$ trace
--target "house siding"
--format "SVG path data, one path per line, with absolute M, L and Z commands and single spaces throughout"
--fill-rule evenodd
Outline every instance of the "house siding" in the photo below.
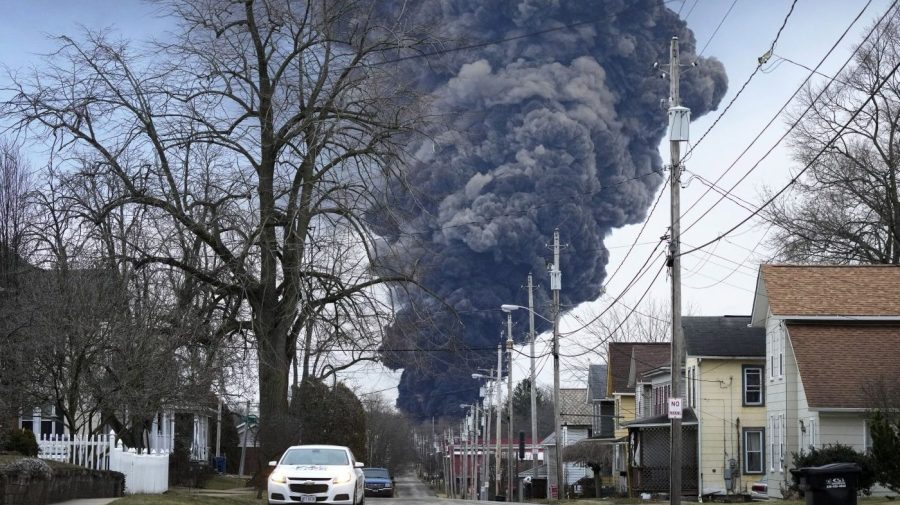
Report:
M 781 489 L 786 486 L 786 479 L 790 479 L 789 468 L 791 461 L 791 453 L 799 451 L 799 416 L 809 414 L 806 404 L 805 395 L 801 395 L 801 380 L 790 342 L 789 334 L 781 321 L 773 318 L 770 311 L 766 323 L 766 401 L 768 417 L 765 424 L 767 443 L 766 471 L 768 479 L 768 495 L 774 497 L 782 497 Z
M 703 492 L 725 491 L 725 483 L 723 471 L 733 457 L 742 471 L 735 485 L 735 490 L 743 490 L 760 478 L 762 474 L 745 474 L 743 467 L 743 443 L 742 436 L 744 428 L 766 428 L 766 406 L 743 406 L 743 369 L 745 365 L 763 365 L 763 359 L 706 359 L 688 356 L 686 367 L 696 367 L 697 374 L 692 386 L 696 389 L 697 413 L 699 425 L 699 476 Z
M 563 463 L 563 477 L 568 486 L 585 477 L 593 477 L 593 473 L 589 468 L 573 463 Z M 588 438 L 588 427 L 576 427 L 562 426 L 562 445 L 567 446 L 572 445 L 584 439 Z M 551 487 L 555 487 L 557 482 L 555 469 L 556 465 L 555 441 L 548 438 L 544 443 L 544 453 L 548 455 L 547 461 L 548 467 L 548 478 Z
M 622 423 L 634 420 L 635 418 L 635 399 L 633 395 L 624 395 L 616 394 L 616 423 L 615 438 L 627 437 L 628 433 L 628 429 L 622 426 Z
M 826 412 L 819 414 L 819 441 L 818 448 L 831 444 L 841 444 L 851 446 L 855 451 L 864 452 L 866 449 L 865 434 L 865 413 L 834 413 Z

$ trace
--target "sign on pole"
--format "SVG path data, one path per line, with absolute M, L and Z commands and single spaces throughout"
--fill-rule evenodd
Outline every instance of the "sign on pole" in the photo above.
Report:
M 682 405 L 682 398 L 668 398 L 668 419 L 682 419 L 682 414 L 683 410 Z

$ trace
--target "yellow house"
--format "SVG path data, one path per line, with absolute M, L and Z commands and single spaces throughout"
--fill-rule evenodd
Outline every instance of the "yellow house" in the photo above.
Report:
M 750 327 L 750 316 L 724 316 L 720 317 L 683 317 L 686 357 L 685 370 L 686 376 L 685 399 L 688 406 L 694 409 L 698 422 L 698 475 L 699 487 L 703 494 L 734 492 L 741 493 L 749 492 L 750 484 L 765 476 L 766 412 L 764 384 L 766 347 L 764 328 Z

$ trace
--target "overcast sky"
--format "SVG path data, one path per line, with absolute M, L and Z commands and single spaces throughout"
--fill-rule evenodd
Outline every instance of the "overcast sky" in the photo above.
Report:
M 747 216 L 760 201 L 763 187 L 780 189 L 798 168 L 784 144 L 776 149 L 732 192 L 740 204 L 726 198 L 698 222 L 698 218 L 719 199 L 714 191 L 701 198 L 707 188 L 697 176 L 714 181 L 738 160 L 718 185 L 727 189 L 747 173 L 786 130 L 786 118 L 778 118 L 747 153 L 738 158 L 810 72 L 780 57 L 814 68 L 865 5 L 863 1 L 829 0 L 798 0 L 771 57 L 733 106 L 685 162 L 682 213 L 691 208 L 682 221 L 684 249 L 711 240 Z M 79 35 L 81 25 L 92 28 L 108 28 L 126 38 L 137 40 L 164 36 L 169 22 L 154 15 L 154 5 L 132 0 L 0 0 L 0 63 L 13 71 L 38 62 L 37 55 L 52 50 L 51 35 Z M 790 7 L 791 1 L 674 0 L 668 5 L 688 21 L 705 56 L 713 56 L 724 62 L 730 86 L 719 110 L 728 103 L 757 65 L 757 58 L 767 52 Z M 758 264 L 770 256 L 764 242 L 767 226 L 753 221 L 714 245 L 683 258 L 683 305 L 697 315 L 749 314 Z M 632 225 L 615 232 L 605 241 L 612 254 L 608 272 L 622 268 L 607 285 L 607 295 L 595 302 L 578 307 L 562 321 L 563 332 L 574 331 L 608 306 L 628 284 L 667 230 L 669 219 L 668 187 L 630 255 L 625 255 L 643 225 Z M 890 4 L 885 0 L 874 0 L 820 70 L 829 76 L 844 62 L 862 35 Z M 360 392 L 384 390 L 389 399 L 397 396 L 393 387 L 400 374 L 379 371 L 374 365 L 348 373 L 343 379 L 360 387 Z M 660 259 L 650 262 L 656 266 L 621 298 L 629 306 L 638 300 L 658 268 Z M 569 386 L 582 386 L 581 360 L 574 362 L 563 361 L 563 384 Z M 662 274 L 650 289 L 648 297 L 668 304 L 668 279 Z M 695 144 L 718 115 L 716 111 L 692 123 L 691 138 Z M 527 373 L 527 359 L 520 356 L 513 371 L 516 381 Z M 550 365 L 546 357 L 540 359 L 541 382 L 550 383 Z M 664 141 L 659 150 L 668 164 L 668 144 Z M 540 344 L 537 354 L 546 354 L 546 345 Z M 813 82 L 822 83 L 826 77 L 817 76 Z M 524 298 L 508 303 L 526 304 Z M 647 61 L 648 72 L 652 72 L 653 62 Z M 549 284 L 547 279 L 537 279 L 538 283 Z M 524 327 L 524 312 L 518 328 Z M 563 271 L 563 290 L 567 278 Z M 566 354 L 566 340 L 561 351 Z

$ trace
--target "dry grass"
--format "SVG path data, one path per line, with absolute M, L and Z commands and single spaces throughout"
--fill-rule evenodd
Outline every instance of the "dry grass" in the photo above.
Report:
M 597 499 L 593 500 L 588 499 L 582 500 L 556 502 L 560 505 L 620 505 L 631 504 L 654 505 L 666 505 L 670 502 L 664 501 L 645 501 L 635 498 L 631 499 L 623 498 L 613 498 L 606 500 L 601 500 Z M 859 505 L 894 504 L 898 504 L 900 502 L 883 497 L 873 498 L 861 497 L 857 499 Z M 759 505 L 805 505 L 805 500 L 770 500 L 766 501 L 756 501 L 751 503 Z
M 257 500 L 254 495 L 246 495 L 231 497 L 179 494 L 181 493 L 166 493 L 159 495 L 131 495 L 115 500 L 113 503 L 117 505 L 256 505 L 265 503 L 265 500 L 261 499 Z
M 228 490 L 246 487 L 248 486 L 249 479 L 230 475 L 215 475 L 208 481 L 204 487 L 204 489 L 215 490 Z
M 112 502 L 116 505 L 261 505 L 266 503 L 265 499 L 256 499 L 256 492 L 245 494 L 202 494 L 202 491 L 192 490 L 170 490 L 169 492 L 159 495 L 129 495 L 118 499 Z

